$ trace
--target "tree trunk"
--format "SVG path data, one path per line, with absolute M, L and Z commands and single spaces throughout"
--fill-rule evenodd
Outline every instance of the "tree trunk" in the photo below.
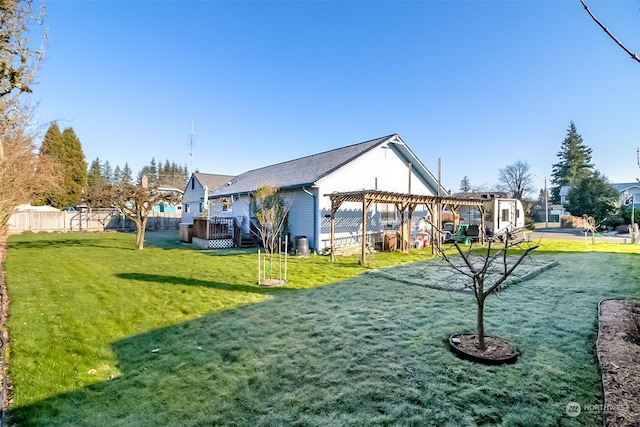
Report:
M 136 226 L 136 249 L 139 250 L 143 250 L 144 246 L 144 238 L 146 226 L 146 221 L 134 221 Z
M 484 323 L 484 304 L 485 300 L 484 295 L 477 296 L 477 326 L 478 344 L 478 348 L 483 351 L 485 350 L 485 346 Z

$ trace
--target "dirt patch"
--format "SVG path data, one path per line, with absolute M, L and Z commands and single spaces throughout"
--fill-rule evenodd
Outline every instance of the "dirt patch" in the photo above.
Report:
M 603 377 L 604 399 L 603 411 L 604 425 L 608 427 L 635 427 L 640 426 L 640 301 L 616 300 L 606 300 L 601 303 L 599 309 L 599 331 L 597 345 L 598 358 L 600 362 Z

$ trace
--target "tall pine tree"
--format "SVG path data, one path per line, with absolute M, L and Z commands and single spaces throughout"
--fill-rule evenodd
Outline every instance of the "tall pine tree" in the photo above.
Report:
M 99 158 L 97 158 L 91 162 L 88 172 L 87 179 L 88 190 L 93 192 L 102 188 L 106 183 L 102 174 L 102 167 Z
M 577 132 L 575 124 L 571 121 L 567 134 L 561 146 L 561 150 L 557 154 L 559 162 L 552 165 L 551 182 L 553 186 L 551 190 L 553 203 L 560 203 L 559 191 L 562 186 L 574 186 L 578 184 L 583 180 L 591 176 L 594 172 L 594 166 L 591 162 L 591 157 L 592 149 L 585 145 L 581 135 Z
M 55 207 L 61 208 L 66 206 L 75 205 L 81 201 L 83 190 L 87 188 L 87 166 L 80 142 L 72 128 L 68 128 L 61 132 L 57 124 L 53 122 L 46 133 L 40 149 L 40 153 L 53 157 L 57 163 L 63 177 L 60 190 L 48 197 L 46 202 Z
M 53 122 L 50 126 L 45 134 L 43 141 L 40 147 L 40 154 L 49 155 L 54 157 L 59 160 L 60 156 L 63 151 L 63 147 L 62 143 L 61 132 L 57 123 Z
M 119 165 L 118 164 L 114 170 L 113 179 L 113 184 L 115 184 L 117 185 L 122 183 L 123 176 L 123 172 Z
M 133 172 L 129 166 L 126 162 L 122 171 L 122 176 L 120 184 L 132 184 L 133 182 Z
M 82 193 L 87 187 L 87 166 L 81 144 L 72 127 L 65 129 L 62 133 L 62 138 L 65 154 L 65 185 L 67 190 L 68 202 L 67 204 L 71 205 L 79 203 L 82 197 Z

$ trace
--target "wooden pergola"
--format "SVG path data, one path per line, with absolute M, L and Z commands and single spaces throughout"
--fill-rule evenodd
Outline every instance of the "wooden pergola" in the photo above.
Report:
M 362 203 L 362 231 L 361 264 L 366 265 L 366 250 L 367 214 L 370 208 L 374 203 L 393 204 L 401 214 L 401 234 L 402 250 L 407 251 L 409 247 L 405 247 L 405 212 L 407 212 L 407 230 L 411 230 L 412 214 L 419 205 L 424 205 L 431 215 L 432 219 L 436 219 L 435 223 L 431 222 L 432 228 L 437 231 L 439 243 L 442 231 L 438 224 L 442 215 L 442 208 L 447 205 L 455 215 L 461 206 L 471 206 L 479 208 L 481 219 L 481 230 L 484 230 L 484 205 L 487 201 L 486 199 L 449 197 L 406 194 L 373 190 L 363 190 L 359 191 L 325 194 L 331 201 L 330 229 L 331 241 L 331 259 L 335 261 L 335 215 L 344 202 Z M 431 239 L 432 251 L 435 238 Z M 454 224 L 457 221 L 454 214 Z

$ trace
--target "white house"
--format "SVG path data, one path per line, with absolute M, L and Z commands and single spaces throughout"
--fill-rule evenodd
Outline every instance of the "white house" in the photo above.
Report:
M 253 216 L 251 205 L 251 193 L 261 186 L 268 185 L 279 188 L 282 196 L 289 205 L 289 232 L 292 238 L 305 235 L 311 249 L 322 250 L 330 246 L 330 224 L 331 202 L 327 194 L 346 191 L 373 190 L 420 195 L 438 195 L 438 181 L 398 135 L 394 134 L 246 172 L 233 178 L 225 184 L 210 191 L 209 196 L 212 216 L 233 216 L 243 223 Z M 336 214 L 336 239 L 355 237 L 361 232 L 362 205 L 345 203 Z M 380 230 L 398 223 L 399 217 L 393 205 L 382 204 L 369 209 L 367 221 L 367 230 Z M 415 209 L 414 217 L 427 215 L 426 210 Z M 441 195 L 447 194 L 441 186 Z
M 640 208 L 640 182 L 632 182 L 630 183 L 619 183 L 611 184 L 620 194 L 620 198 L 619 200 L 622 205 L 630 205 L 631 202 L 636 208 Z
M 185 188 L 182 198 L 182 224 L 193 224 L 193 218 L 201 216 L 206 206 L 206 202 L 208 198 L 208 192 L 215 188 L 228 182 L 234 176 L 195 172 L 191 176 Z

